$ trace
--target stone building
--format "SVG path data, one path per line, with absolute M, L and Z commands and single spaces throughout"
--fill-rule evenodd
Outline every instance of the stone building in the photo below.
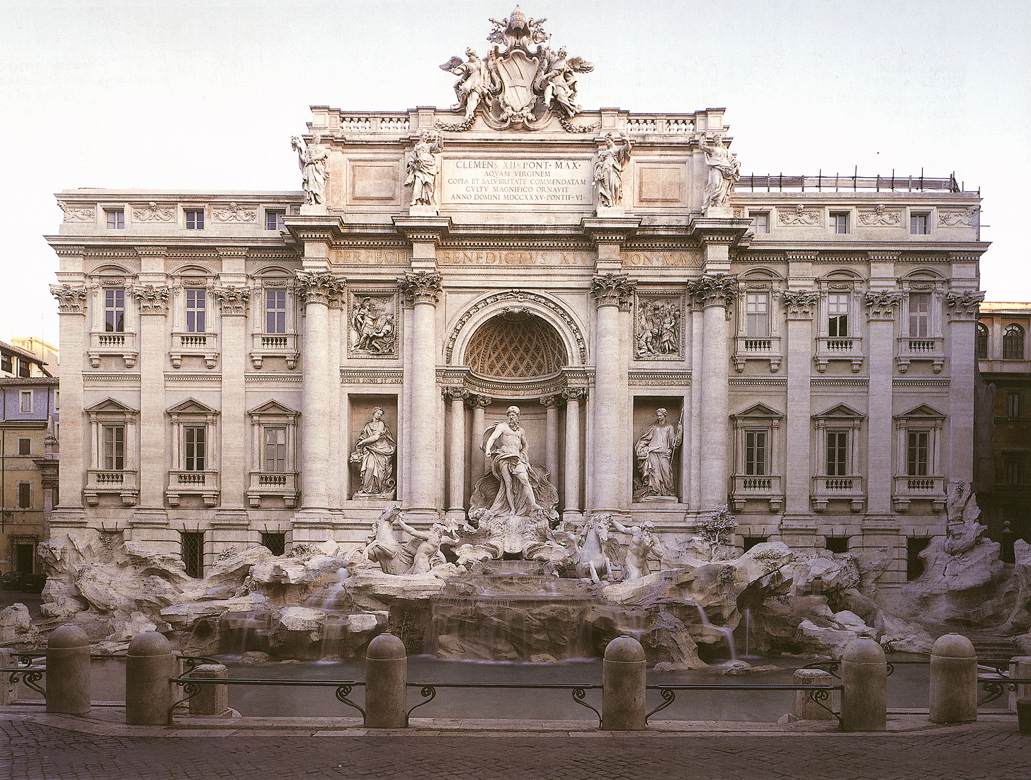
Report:
M 45 342 L 30 338 L 13 340 L 15 343 L 0 342 L 0 377 L 18 378 L 41 377 L 48 377 L 52 375 L 52 370 L 56 368 L 56 352 L 47 352 L 45 358 L 42 350 L 32 348 L 45 344 Z M 51 364 L 48 360 L 52 355 L 55 359 Z
M 977 394 L 975 485 L 979 501 L 993 536 L 999 540 L 1021 537 L 1031 542 L 1031 375 L 1031 354 L 1027 336 L 1031 323 L 1031 302 L 987 302 L 982 304 L 976 328 L 976 347 L 979 375 Z
M 61 379 L 65 416 L 62 434 L 61 504 L 53 519 L 54 533 L 85 527 L 183 551 L 194 572 L 226 546 L 262 541 L 270 546 L 367 539 L 369 524 L 395 496 L 413 522 L 464 517 L 484 463 L 483 433 L 517 404 L 530 455 L 558 487 L 560 517 L 574 525 L 589 511 L 651 521 L 670 540 L 687 535 L 723 504 L 737 515 L 737 544 L 775 537 L 795 546 L 874 551 L 888 563 L 888 580 L 904 580 L 908 542 L 945 533 L 948 483 L 971 480 L 975 320 L 979 295 L 979 194 L 961 191 L 954 179 L 741 177 L 721 107 L 676 114 L 581 109 L 576 100 L 591 63 L 550 48 L 539 24 L 516 13 L 490 34 L 497 45 L 483 61 L 472 51 L 441 66 L 458 77 L 456 108 L 366 112 L 314 106 L 306 137 L 293 140 L 305 187 L 299 192 L 167 192 L 74 189 L 57 194 L 65 220 L 48 241 L 58 255 Z

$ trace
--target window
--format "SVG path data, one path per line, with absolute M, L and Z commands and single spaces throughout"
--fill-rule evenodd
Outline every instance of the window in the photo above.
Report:
M 765 293 L 746 293 L 746 335 L 752 337 L 766 337 L 770 335 L 769 320 L 769 295 Z
M 190 333 L 205 333 L 206 297 L 206 289 L 189 287 L 185 289 L 186 312 L 186 330 Z
M 907 430 L 907 476 L 927 476 L 929 472 L 929 452 L 930 430 Z
M 910 233 L 916 235 L 925 235 L 929 233 L 929 213 L 912 213 L 910 217 Z
M 27 438 L 18 438 L 18 455 L 23 456 L 27 456 L 31 454 L 31 441 Z
M 746 430 L 745 435 L 745 474 L 751 476 L 759 476 L 766 475 L 768 462 L 767 451 L 767 430 Z
M 767 537 L 761 536 L 745 536 L 743 539 L 743 552 L 746 552 L 757 545 L 767 542 Z
M 285 534 L 273 532 L 261 532 L 260 537 L 260 543 L 275 555 L 283 555 L 285 551 Z
M 265 226 L 266 230 L 279 231 L 283 230 L 285 226 L 285 211 L 278 209 L 267 209 L 265 212 Z
M 1024 330 L 1018 325 L 1013 324 L 1007 327 L 1003 336 L 1003 359 L 1023 359 L 1024 355 Z
M 106 219 L 106 227 L 109 229 L 125 229 L 125 218 L 124 209 L 118 208 L 116 209 L 105 209 L 104 211 Z
M 1007 394 L 1006 409 L 1007 417 L 1011 419 L 1018 419 L 1021 415 L 1021 394 L 1018 392 L 1010 392 Z
M 18 482 L 18 507 L 24 509 L 30 508 L 31 504 L 31 483 L 27 482 Z
M 1004 463 L 1004 474 L 1005 484 L 1012 487 L 1018 487 L 1024 484 L 1024 471 L 1025 459 L 1022 454 L 1010 453 L 1005 456 Z
M 205 450 L 206 428 L 202 426 L 189 425 L 184 427 L 184 470 L 189 471 L 203 471 L 205 467 Z
M 287 290 L 278 288 L 265 290 L 265 334 L 286 334 L 286 300 Z
M 33 390 L 21 390 L 19 393 L 19 413 L 31 413 L 33 409 Z
M 826 435 L 826 476 L 848 476 L 848 460 L 849 446 L 848 438 L 849 430 L 827 430 Z
M 931 293 L 909 293 L 909 336 L 915 338 L 926 338 L 930 336 L 930 313 Z
M 184 209 L 186 228 L 192 230 L 200 230 L 204 229 L 204 209 Z
M 975 339 L 976 355 L 978 359 L 988 359 L 989 332 L 988 329 L 984 324 L 978 323 L 976 327 L 976 335 Z
M 755 234 L 768 234 L 770 231 L 770 217 L 769 212 L 749 212 L 749 216 L 752 221 Z
M 13 373 L 13 359 L 10 353 L 2 353 L 0 356 L 0 371 L 7 373 Z
M 825 538 L 825 549 L 835 554 L 844 554 L 849 552 L 848 545 L 849 541 L 848 537 L 840 536 L 829 536 Z
M 847 337 L 849 333 L 848 321 L 849 303 L 849 295 L 845 293 L 830 293 L 827 298 L 828 314 L 828 337 Z
M 832 212 L 830 215 L 835 234 L 847 234 L 849 231 L 849 212 Z
M 203 548 L 204 536 L 203 532 L 185 532 L 181 533 L 181 554 L 188 577 L 201 578 L 203 574 Z
M 104 470 L 113 471 L 119 471 L 124 469 L 125 461 L 125 427 L 121 425 L 103 425 L 102 430 L 102 464 Z
M 263 470 L 267 472 L 282 473 L 286 471 L 286 447 L 287 435 L 286 428 L 281 426 L 267 426 L 263 429 L 264 451 L 264 465 Z
M 907 540 L 907 580 L 911 581 L 917 579 L 923 572 L 925 567 L 925 563 L 920 554 L 927 548 L 930 542 L 930 538 L 923 538 L 909 537 Z
M 121 288 L 104 288 L 104 332 L 125 332 L 125 291 Z

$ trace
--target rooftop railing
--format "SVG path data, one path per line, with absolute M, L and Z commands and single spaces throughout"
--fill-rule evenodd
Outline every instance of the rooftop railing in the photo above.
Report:
M 817 175 L 751 174 L 742 176 L 735 186 L 735 191 L 795 192 L 839 192 L 846 191 L 859 192 L 925 192 L 958 193 L 965 190 L 952 173 L 947 177 L 927 177 L 921 169 L 920 176 L 896 175 L 894 171 L 889 175 L 860 176 L 855 170 L 852 174 L 823 174 L 820 170 Z

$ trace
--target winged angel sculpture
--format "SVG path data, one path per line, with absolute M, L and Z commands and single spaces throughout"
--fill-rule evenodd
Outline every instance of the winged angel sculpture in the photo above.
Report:
M 554 112 L 564 124 L 582 110 L 577 102 L 577 83 L 579 75 L 593 71 L 593 65 L 580 57 L 570 57 L 564 47 L 554 50 L 547 46 L 551 36 L 543 28 L 544 19 L 529 18 L 518 8 L 505 20 L 490 19 L 493 28 L 486 39 L 493 44 L 485 58 L 481 58 L 473 48 L 466 49 L 466 59 L 456 56 L 441 65 L 441 69 L 459 77 L 454 86 L 457 102 L 451 110 L 464 112 L 464 121 L 459 129 L 469 129 L 479 110 L 490 126 L 499 129 L 513 125 L 535 128 L 545 125 L 549 113 Z

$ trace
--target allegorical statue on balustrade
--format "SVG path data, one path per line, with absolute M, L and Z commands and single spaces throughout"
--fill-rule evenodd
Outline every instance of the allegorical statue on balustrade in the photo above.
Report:
M 327 148 L 321 145 L 321 135 L 315 133 L 312 144 L 306 144 L 298 135 L 291 138 L 291 146 L 298 154 L 298 163 L 302 173 L 303 187 L 306 205 L 325 205 L 326 186 L 329 175 L 328 166 L 329 152 Z
M 406 163 L 407 177 L 404 185 L 412 187 L 411 206 L 432 206 L 435 201 L 435 183 L 438 170 L 438 154 L 443 150 L 443 140 L 439 133 L 427 131 L 420 138 L 408 154 Z
M 674 500 L 677 494 L 675 478 L 672 465 L 676 449 L 681 445 L 683 436 L 683 424 L 681 418 L 675 427 L 668 419 L 668 411 L 664 408 L 658 408 L 655 421 L 638 440 L 635 446 L 635 454 L 638 466 L 639 479 L 635 481 L 634 499 L 638 501 L 659 500 Z
M 718 208 L 726 206 L 733 186 L 741 177 L 741 166 L 736 155 L 730 151 L 721 138 L 716 138 L 712 141 L 705 141 L 700 145 L 705 154 L 709 169 L 707 182 L 704 194 L 703 212 L 712 207 Z
M 393 458 L 396 452 L 396 441 L 383 419 L 385 413 L 383 408 L 377 406 L 373 411 L 372 418 L 363 426 L 350 457 L 350 462 L 358 464 L 360 469 L 361 489 L 354 494 L 354 498 L 394 498 L 395 480 L 393 476 Z
M 594 180 L 598 195 L 600 205 L 606 207 L 618 207 L 622 202 L 622 175 L 624 166 L 628 163 L 631 151 L 631 145 L 629 139 L 621 139 L 618 144 L 612 134 L 608 132 L 605 139 L 605 145 L 597 154 L 594 169 Z

